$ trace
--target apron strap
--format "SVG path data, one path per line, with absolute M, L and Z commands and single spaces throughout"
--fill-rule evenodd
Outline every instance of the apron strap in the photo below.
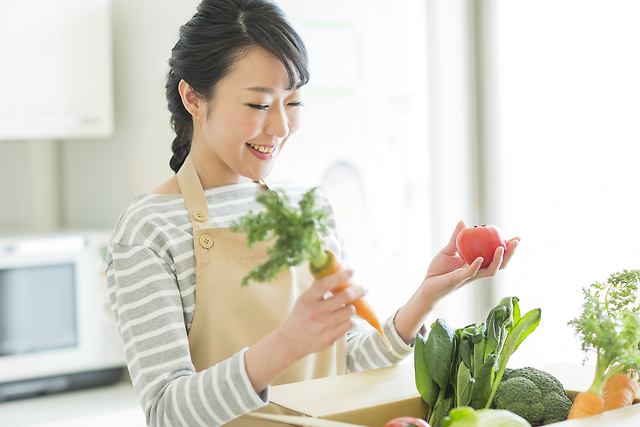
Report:
M 210 215 L 203 188 L 192 160 L 189 153 L 182 166 L 176 174 L 179 188 L 185 202 L 189 215 L 192 226 L 194 231 L 203 229 L 212 228 Z

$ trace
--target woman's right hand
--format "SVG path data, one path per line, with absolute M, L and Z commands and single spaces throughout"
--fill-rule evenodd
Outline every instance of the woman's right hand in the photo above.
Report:
M 310 288 L 298 298 L 290 315 L 280 328 L 280 332 L 288 342 L 288 346 L 296 357 L 301 358 L 311 353 L 322 351 L 348 332 L 355 325 L 351 319 L 355 312 L 355 308 L 350 303 L 364 296 L 365 292 L 361 286 L 350 286 L 334 295 L 324 298 L 329 292 L 350 279 L 354 271 L 344 269 L 337 272 L 315 280 Z
M 356 310 L 350 303 L 364 296 L 366 292 L 359 286 L 350 286 L 334 295 L 325 296 L 333 289 L 350 279 L 353 274 L 352 270 L 341 270 L 334 273 L 315 280 L 310 288 L 299 296 L 291 313 L 280 327 L 247 350 L 245 354 L 245 364 L 247 372 L 256 392 L 260 393 L 285 370 L 298 360 L 309 354 L 324 350 L 349 331 L 354 325 L 352 318 Z

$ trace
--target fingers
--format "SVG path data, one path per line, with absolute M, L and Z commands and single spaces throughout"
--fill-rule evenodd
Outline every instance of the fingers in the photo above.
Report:
M 490 265 L 488 266 L 479 273 L 477 278 L 486 277 L 490 277 L 496 274 L 500 270 L 506 268 L 516 249 L 521 239 L 517 237 L 516 238 L 510 239 L 507 243 L 507 248 L 506 250 L 501 246 L 496 249 L 493 259 Z
M 337 334 L 336 337 L 339 337 L 344 334 L 348 332 L 354 325 L 352 318 L 355 313 L 355 309 L 353 305 L 349 304 L 344 305 L 330 314 L 328 318 L 328 324 L 336 325 L 333 327 Z
M 311 291 L 315 300 L 322 300 L 327 293 L 333 291 L 334 289 L 350 280 L 353 275 L 353 270 L 349 269 L 341 269 L 341 270 L 315 280 L 314 284 L 312 286 Z
M 334 294 L 334 295 L 327 299 L 328 308 L 331 310 L 337 310 L 341 308 L 346 305 L 350 305 L 350 304 L 366 295 L 366 290 L 360 286 L 355 285 L 351 285 L 344 289 Z
M 489 275 L 493 275 L 500 269 L 503 262 L 504 257 L 505 253 L 505 249 L 501 246 L 500 246 L 495 250 L 492 262 L 486 268 L 486 272 Z
M 507 244 L 507 249 L 504 256 L 504 259 L 500 268 L 501 269 L 505 269 L 508 264 L 514 253 L 520 241 L 520 237 L 516 237 L 514 238 L 509 240 Z
M 354 273 L 351 269 L 345 269 L 316 280 L 313 285 L 310 291 L 310 297 L 313 301 L 320 302 L 328 301 L 325 305 L 329 311 L 334 311 L 364 296 L 367 292 L 362 287 L 351 284 L 345 287 L 343 285 L 349 282 Z M 330 291 L 335 294 L 329 298 L 325 298 Z
M 466 268 L 462 272 L 461 283 L 467 282 L 469 280 L 475 277 L 478 273 L 484 260 L 482 257 L 478 257 Z
M 465 222 L 461 220 L 458 223 L 447 245 L 440 251 L 448 255 L 454 255 L 457 253 L 456 240 L 459 233 L 466 228 Z
M 324 322 L 317 324 L 318 328 L 313 335 L 317 338 L 315 344 L 320 344 L 320 347 L 323 349 L 332 344 L 338 339 L 348 333 L 354 326 L 354 322 L 352 317 L 355 310 L 352 305 L 348 305 L 339 310 L 328 315 Z

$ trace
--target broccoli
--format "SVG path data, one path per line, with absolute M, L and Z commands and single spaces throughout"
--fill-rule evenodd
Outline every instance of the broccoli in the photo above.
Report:
M 571 409 L 572 403 L 562 385 L 555 377 L 544 371 L 530 367 L 515 369 L 506 369 L 496 392 L 493 404 L 494 408 L 508 410 L 524 418 L 533 426 L 538 426 L 566 420 Z

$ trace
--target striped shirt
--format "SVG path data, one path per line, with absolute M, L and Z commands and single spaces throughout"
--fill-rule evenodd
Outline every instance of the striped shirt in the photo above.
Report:
M 111 305 L 124 347 L 130 376 L 150 426 L 216 426 L 221 425 L 245 413 L 267 405 L 269 400 L 269 387 L 259 394 L 254 391 L 244 365 L 244 350 L 204 371 L 196 373 L 189 354 L 188 335 L 193 318 L 195 305 L 195 287 L 193 230 L 182 195 L 147 194 L 136 197 L 120 218 L 112 237 L 107 258 L 107 278 Z M 356 327 L 347 335 L 347 371 L 352 372 L 389 366 L 397 363 L 413 352 L 397 334 L 391 317 L 382 325 L 392 344 L 391 350 L 386 346 L 377 332 L 359 320 Z M 224 186 L 205 190 L 213 227 L 228 227 L 241 216 L 264 209 L 255 199 L 261 187 L 254 183 Z M 317 203 L 327 211 L 330 228 L 322 237 L 331 250 L 344 260 L 346 255 L 329 203 L 321 194 L 317 194 Z M 297 203 L 307 189 L 287 184 L 275 184 L 272 189 L 285 191 L 292 203 Z

